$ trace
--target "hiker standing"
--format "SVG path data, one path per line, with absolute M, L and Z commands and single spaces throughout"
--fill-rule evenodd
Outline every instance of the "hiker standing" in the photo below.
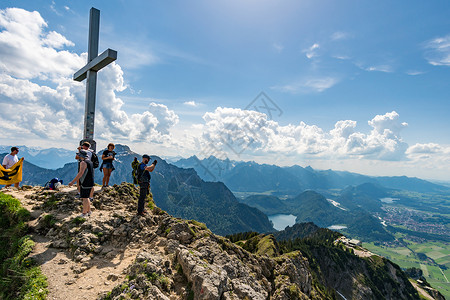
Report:
M 90 146 L 91 146 L 89 142 L 86 141 L 82 143 L 82 145 L 77 148 L 79 152 L 80 151 L 83 150 L 87 151 L 88 158 L 90 161 L 94 161 L 92 159 L 94 151 L 91 148 L 90 150 Z M 78 192 L 76 196 L 76 198 L 80 198 L 80 183 L 78 180 L 77 184 L 77 188 Z M 80 158 L 77 153 L 75 157 L 76 160 L 78 160 L 78 172 L 80 169 Z M 89 200 L 93 200 L 93 198 L 94 188 L 92 188 L 89 198 L 91 199 Z
M 153 163 L 149 166 L 146 165 L 149 163 L 150 157 L 145 153 L 142 157 L 143 159 L 141 164 L 139 165 L 138 170 L 137 177 L 140 188 L 140 193 L 138 203 L 138 215 L 144 216 L 147 212 L 144 210 L 145 204 L 145 199 L 149 193 L 150 187 L 150 178 L 151 178 L 150 174 L 154 169 L 158 161 L 154 160 Z
M 107 150 L 104 151 L 102 155 L 102 159 L 103 161 L 100 169 L 104 174 L 102 183 L 102 187 L 108 187 L 111 174 L 114 169 L 113 162 L 114 159 L 115 161 L 115 157 L 116 153 L 112 150 L 114 150 L 115 146 L 112 142 L 107 146 Z
M 132 170 L 133 184 L 138 184 L 138 177 L 137 179 L 138 168 L 140 164 L 137 158 L 138 157 L 134 157 L 134 159 L 132 163 L 131 162 Z
M 12 147 L 11 149 L 11 153 L 5 156 L 3 160 L 2 165 L 5 169 L 9 169 L 19 161 L 17 155 L 19 151 L 18 147 Z M 17 188 L 18 188 L 20 182 L 18 182 L 13 185 Z M 10 184 L 6 185 L 4 186 L 7 187 L 11 186 L 11 184 Z
M 89 160 L 88 155 L 88 151 L 82 149 L 77 155 L 80 160 L 80 169 L 77 175 L 69 184 L 69 186 L 73 186 L 73 184 L 79 180 L 80 186 L 80 197 L 82 200 L 83 206 L 82 213 L 79 217 L 86 217 L 91 215 L 91 211 L 89 197 L 94 185 L 94 172 L 93 163 Z

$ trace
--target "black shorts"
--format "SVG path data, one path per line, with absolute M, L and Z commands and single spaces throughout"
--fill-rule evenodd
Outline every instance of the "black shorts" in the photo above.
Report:
M 86 187 L 86 188 L 81 186 L 80 191 L 80 198 L 89 198 L 90 196 L 90 194 L 92 187 Z

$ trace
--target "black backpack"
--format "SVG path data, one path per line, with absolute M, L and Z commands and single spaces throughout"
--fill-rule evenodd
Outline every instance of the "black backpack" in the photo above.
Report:
M 95 152 L 92 152 L 92 155 L 91 160 L 93 164 L 93 168 L 98 168 L 99 166 L 99 161 L 98 157 Z
M 142 177 L 145 171 L 145 169 L 143 170 L 141 169 L 141 165 L 143 164 L 145 165 L 142 161 L 141 164 L 139 164 L 137 172 L 137 179 L 139 183 L 142 182 Z M 149 173 L 149 175 L 149 180 L 151 177 Z

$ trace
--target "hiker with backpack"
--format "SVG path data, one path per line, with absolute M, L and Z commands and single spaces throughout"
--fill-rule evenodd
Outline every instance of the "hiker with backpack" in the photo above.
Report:
M 79 155 L 80 151 L 82 150 L 86 151 L 87 155 L 87 159 L 91 161 L 93 164 L 93 169 L 97 168 L 99 164 L 97 155 L 95 153 L 92 149 L 90 149 L 91 146 L 89 142 L 85 141 L 84 141 L 81 146 L 78 147 L 78 152 L 75 157 L 75 159 L 79 161 L 78 166 L 78 171 L 80 171 L 80 163 L 81 161 Z M 76 196 L 76 198 L 80 198 L 80 182 L 77 182 L 77 188 L 78 192 Z M 89 198 L 92 202 L 93 198 L 94 188 L 93 187 L 90 193 Z
M 112 171 L 115 169 L 113 165 L 113 161 L 115 160 L 115 155 L 117 154 L 113 151 L 115 147 L 116 146 L 112 143 L 108 143 L 107 150 L 103 151 L 102 158 L 103 161 L 99 171 L 103 171 L 104 174 L 102 182 L 102 187 L 104 188 L 109 186 L 109 182 Z
M 79 171 L 75 178 L 68 184 L 70 188 L 76 182 L 78 182 L 80 186 L 80 197 L 82 200 L 83 205 L 82 214 L 78 217 L 83 217 L 83 218 L 87 217 L 91 215 L 91 211 L 89 198 L 93 190 L 94 184 L 94 172 L 93 163 L 89 159 L 89 151 L 82 149 L 76 154 L 80 161 L 80 166 Z
M 146 216 L 145 205 L 145 200 L 150 191 L 150 181 L 151 177 L 150 174 L 154 169 L 157 163 L 155 159 L 150 166 L 147 166 L 151 157 L 146 154 L 142 155 L 142 163 L 138 166 L 137 177 L 140 188 L 140 193 L 138 203 L 138 215 L 142 216 Z

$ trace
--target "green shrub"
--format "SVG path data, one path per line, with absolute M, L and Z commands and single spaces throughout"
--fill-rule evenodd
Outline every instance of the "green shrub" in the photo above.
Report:
M 43 223 L 45 227 L 50 228 L 51 228 L 56 224 L 57 220 L 53 215 L 49 214 L 43 217 Z
M 28 257 L 34 247 L 34 243 L 27 234 L 28 227 L 26 223 L 30 217 L 30 213 L 21 206 L 20 201 L 8 195 L 0 193 L 0 235 L 2 238 L 2 243 L 0 243 L 0 299 L 45 299 L 48 292 L 47 287 L 47 279 L 42 273 L 39 267 L 35 266 L 32 259 Z

